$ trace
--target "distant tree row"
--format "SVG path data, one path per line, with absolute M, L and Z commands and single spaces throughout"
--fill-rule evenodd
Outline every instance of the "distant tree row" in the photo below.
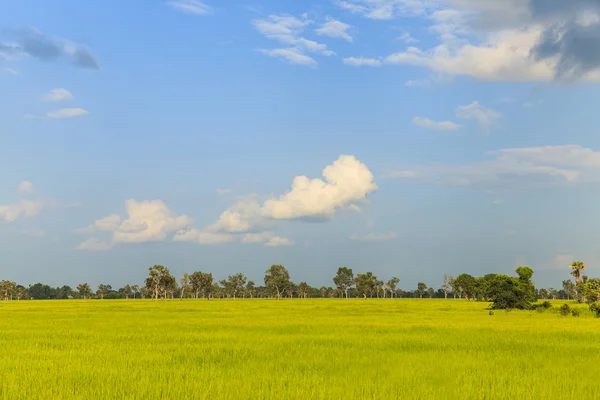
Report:
M 193 298 L 198 299 L 229 298 L 295 298 L 412 298 L 462 298 L 468 301 L 483 301 L 493 303 L 492 308 L 527 308 L 538 299 L 572 299 L 581 302 L 600 302 L 600 278 L 589 279 L 585 274 L 586 267 L 583 262 L 575 261 L 570 267 L 575 283 L 570 280 L 563 281 L 563 290 L 549 289 L 537 290 L 532 282 L 533 270 L 529 267 L 517 267 L 516 277 L 499 274 L 488 274 L 481 277 L 474 277 L 468 274 L 461 274 L 455 277 L 444 275 L 443 284 L 436 290 L 422 282 L 418 283 L 415 290 L 407 291 L 398 288 L 399 278 L 393 277 L 388 280 L 380 280 L 371 272 L 354 274 L 352 268 L 340 267 L 333 279 L 334 287 L 315 288 L 304 282 L 297 284 L 291 281 L 289 271 L 282 265 L 273 265 L 264 272 L 264 286 L 258 286 L 241 273 L 230 275 L 225 279 L 215 282 L 212 273 L 202 272 L 185 273 L 177 280 L 166 266 L 158 265 L 150 267 L 143 285 L 128 285 L 116 290 L 107 284 L 99 284 L 95 292 L 88 283 L 79 284 L 75 289 L 65 286 L 55 288 L 39 283 L 26 288 L 11 281 L 0 281 L 0 300 L 45 299 L 128 299 L 145 298 L 157 300 Z

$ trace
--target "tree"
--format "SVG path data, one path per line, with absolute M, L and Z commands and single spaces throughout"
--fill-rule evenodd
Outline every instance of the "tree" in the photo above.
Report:
M 185 297 L 185 293 L 190 289 L 191 289 L 190 280 L 190 276 L 188 273 L 184 273 L 179 282 L 180 284 L 181 291 L 180 295 L 180 299 L 182 299 Z
M 12 281 L 5 280 L 0 282 L 0 298 L 5 301 L 12 300 L 14 296 L 15 296 L 17 291 L 17 287 L 16 283 Z
M 78 293 L 81 298 L 85 300 L 85 299 L 89 299 L 92 297 L 93 293 L 91 288 L 89 284 L 85 283 L 77 285 L 77 289 Z
M 537 301 L 535 287 L 531 281 L 533 270 L 528 267 L 517 267 L 518 278 L 512 277 L 505 275 L 496 275 L 490 287 L 490 298 L 493 303 L 492 309 L 529 309 L 532 303 Z
M 256 291 L 255 282 L 252 280 L 248 280 L 244 289 L 244 297 L 248 296 L 251 298 L 253 298 Z
M 576 280 L 576 284 L 578 284 L 582 283 L 582 281 L 586 268 L 584 262 L 580 261 L 573 261 L 570 267 L 572 269 L 571 274 L 575 279 Z
M 431 287 L 430 286 L 427 290 L 428 296 L 430 298 L 434 298 L 435 296 L 435 290 Z
M 278 301 L 281 297 L 291 286 L 291 283 L 289 273 L 285 267 L 281 265 L 273 265 L 268 269 L 266 270 L 264 278 L 265 285 L 272 293 L 276 295 Z
M 236 298 L 236 294 L 244 289 L 247 279 L 242 273 L 240 273 L 233 275 L 229 275 L 226 284 L 226 286 L 235 300 Z
M 582 293 L 583 297 L 587 303 L 592 304 L 600 301 L 600 278 L 591 278 L 581 285 Z
M 102 299 L 104 299 L 104 296 L 109 293 L 112 289 L 112 285 L 100 284 L 96 293 L 96 295 Z
M 344 294 L 346 299 L 348 299 L 348 289 L 355 284 L 353 270 L 349 268 L 345 267 L 340 267 L 337 272 L 337 273 L 333 279 L 334 283 L 340 292 Z
M 134 300 L 136 298 L 136 294 L 140 292 L 140 287 L 137 285 L 132 285 L 131 287 Z
M 377 278 L 373 274 L 372 272 L 368 272 L 363 274 L 358 274 L 355 279 L 356 289 L 359 294 L 362 294 L 365 300 L 369 294 L 372 298 L 372 293 L 375 291 L 376 287 Z
M 576 292 L 576 288 L 574 284 L 573 284 L 571 280 L 563 280 L 562 283 L 563 289 L 569 299 L 571 298 L 575 299 L 577 295 Z
M 451 281 L 453 281 L 453 277 L 450 276 L 446 274 L 444 274 L 444 282 L 440 289 L 443 291 L 445 299 L 447 299 L 448 293 L 450 293 L 452 289 Z
M 454 284 L 464 296 L 467 301 L 469 301 L 471 297 L 475 290 L 475 278 L 468 274 L 461 274 L 454 279 Z
M 133 291 L 130 285 L 126 285 L 127 286 L 123 287 L 122 292 L 125 296 L 127 300 L 131 294 L 132 296 Z
M 161 265 L 155 265 L 152 267 L 148 267 L 149 275 L 145 281 L 146 287 L 152 291 L 152 296 L 155 301 L 162 295 L 164 301 L 166 299 L 168 292 L 172 292 L 176 286 L 176 280 L 170 273 L 169 269 Z
M 387 281 L 387 287 L 390 291 L 390 297 L 392 298 L 395 296 L 397 288 L 398 283 L 399 285 L 400 279 L 396 277 L 392 277 L 391 279 Z
M 306 282 L 302 282 L 297 286 L 297 291 L 299 299 L 300 298 L 307 298 L 310 287 Z
M 427 285 L 426 284 L 422 282 L 418 282 L 417 287 L 417 291 L 421 299 L 423 296 L 423 295 L 427 289 Z
M 539 297 L 542 299 L 547 299 L 549 296 L 549 291 L 547 289 L 543 288 L 539 290 Z

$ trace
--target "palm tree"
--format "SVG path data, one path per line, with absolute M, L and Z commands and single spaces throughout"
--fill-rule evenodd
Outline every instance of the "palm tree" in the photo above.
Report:
M 580 261 L 575 261 L 569 266 L 572 270 L 571 275 L 576 278 L 575 279 L 577 284 L 580 284 L 582 281 L 582 276 L 583 276 L 586 269 L 584 262 Z

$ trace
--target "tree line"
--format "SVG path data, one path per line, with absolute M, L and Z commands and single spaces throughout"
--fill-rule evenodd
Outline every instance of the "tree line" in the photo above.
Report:
M 211 273 L 203 272 L 184 273 L 179 279 L 175 278 L 166 266 L 154 265 L 148 269 L 148 276 L 141 285 L 127 285 L 117 289 L 108 284 L 100 284 L 95 291 L 88 283 L 79 284 L 74 289 L 66 285 L 55 288 L 39 283 L 26 287 L 7 280 L 0 281 L 0 300 L 91 299 L 150 299 L 159 300 L 192 298 L 197 299 L 232 298 L 347 298 L 461 298 L 467 301 L 478 301 L 493 302 L 492 308 L 527 308 L 539 299 L 571 299 L 580 302 L 600 302 L 600 278 L 589 279 L 585 274 L 586 267 L 583 262 L 575 261 L 570 265 L 571 275 L 576 281 L 564 280 L 561 289 L 536 289 L 531 279 L 534 272 L 529 266 L 516 268 L 517 277 L 500 274 L 487 274 L 478 278 L 465 273 L 456 276 L 444 275 L 443 283 L 437 290 L 420 281 L 414 290 L 403 290 L 398 288 L 400 280 L 397 276 L 386 280 L 379 279 L 371 272 L 354 274 L 352 268 L 340 267 L 333 278 L 333 286 L 312 287 L 305 282 L 295 283 L 291 280 L 288 270 L 282 265 L 273 265 L 264 272 L 264 285 L 258 285 L 241 273 L 230 275 L 225 279 L 216 281 Z

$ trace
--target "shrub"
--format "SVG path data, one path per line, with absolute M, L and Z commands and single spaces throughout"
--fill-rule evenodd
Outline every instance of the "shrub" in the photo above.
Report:
M 579 317 L 581 313 L 581 310 L 576 308 L 574 309 L 572 309 L 571 312 L 572 316 L 577 317 Z
M 494 315 L 494 311 L 490 310 L 489 313 L 490 316 L 493 316 Z
M 541 308 L 547 309 L 552 308 L 552 304 L 548 301 L 543 301 L 545 302 L 542 302 L 540 306 L 541 306 Z
M 571 310 L 568 304 L 565 304 L 560 308 L 560 312 L 562 316 L 568 316 Z
M 589 308 L 591 312 L 595 315 L 596 318 L 600 318 L 600 304 L 596 303 L 592 303 Z

